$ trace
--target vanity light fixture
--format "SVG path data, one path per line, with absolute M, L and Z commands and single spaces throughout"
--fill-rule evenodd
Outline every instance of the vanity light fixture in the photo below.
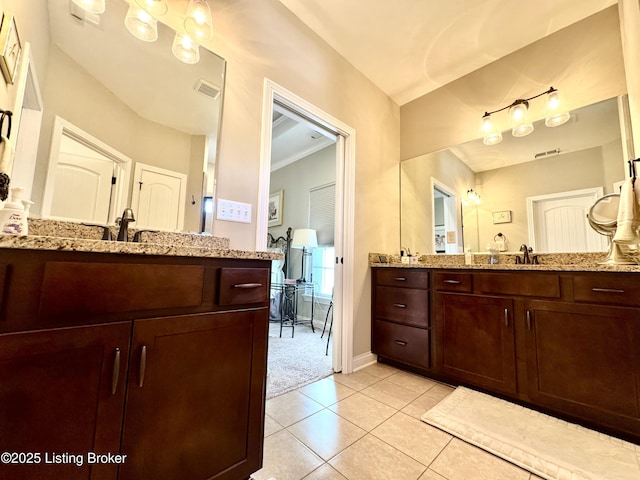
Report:
M 82 8 L 88 12 L 95 14 L 100 14 L 104 13 L 105 9 L 105 0 L 72 0 L 74 4 L 75 4 Z
M 524 99 L 518 99 L 509 105 L 490 112 L 485 112 L 482 118 L 483 144 L 488 145 L 494 145 L 500 143 L 502 136 L 500 132 L 493 123 L 491 116 L 494 114 L 509 109 L 510 123 L 513 137 L 523 137 L 533 132 L 534 128 L 532 123 L 528 118 L 529 102 L 534 99 L 546 95 L 547 99 L 545 125 L 548 127 L 553 127 L 561 125 L 567 122 L 570 117 L 570 113 L 564 109 L 558 90 L 551 86 L 548 90 L 537 95 Z
M 467 192 L 467 199 L 470 204 L 473 204 L 478 205 L 481 203 L 481 199 L 479 194 L 475 191 L 473 189 L 469 189 Z
M 184 26 L 187 32 L 190 36 L 198 41 L 205 41 L 211 39 L 213 34 L 213 25 L 211 12 L 209 6 L 205 0 L 189 0 L 186 16 L 184 22 Z
M 166 0 L 135 0 L 135 3 L 140 7 L 156 18 L 162 16 L 166 14 L 168 10 L 168 5 Z
M 153 42 L 158 38 L 157 21 L 149 12 L 137 6 L 132 4 L 129 8 L 125 18 L 125 25 L 128 31 L 138 39 L 148 42 Z
M 191 39 L 188 35 L 177 32 L 174 39 L 172 47 L 172 51 L 175 57 L 187 64 L 194 64 L 198 62 L 200 58 L 199 49 L 199 45 Z

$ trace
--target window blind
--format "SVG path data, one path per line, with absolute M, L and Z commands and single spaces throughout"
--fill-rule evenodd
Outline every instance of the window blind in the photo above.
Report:
M 329 246 L 334 245 L 335 200 L 335 183 L 332 183 L 310 189 L 309 228 L 316 230 L 318 243 L 319 246 Z

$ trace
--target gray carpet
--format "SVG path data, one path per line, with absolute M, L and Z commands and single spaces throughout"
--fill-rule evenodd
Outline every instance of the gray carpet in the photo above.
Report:
M 269 334 L 267 382 L 266 398 L 269 399 L 283 394 L 328 376 L 332 374 L 331 361 L 331 345 L 329 349 L 329 356 L 325 355 L 327 335 L 320 339 L 321 329 L 316 328 L 316 333 L 312 333 L 311 327 L 307 325 L 296 325 L 295 334 L 291 339 L 291 328 L 284 328 L 282 338 L 279 338 L 279 323 L 271 323 Z

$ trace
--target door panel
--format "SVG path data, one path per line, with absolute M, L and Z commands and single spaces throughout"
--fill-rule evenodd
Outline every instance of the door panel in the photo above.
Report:
M 184 221 L 184 207 L 186 187 L 186 175 L 180 173 L 162 169 L 138 163 L 136 167 L 133 186 L 132 205 L 136 219 L 136 229 L 149 228 L 168 231 L 182 230 Z

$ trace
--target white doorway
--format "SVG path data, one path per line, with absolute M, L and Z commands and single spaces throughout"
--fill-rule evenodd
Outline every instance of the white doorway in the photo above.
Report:
M 529 242 L 534 251 L 549 253 L 558 252 L 601 252 L 607 250 L 607 239 L 593 230 L 588 223 L 587 215 L 591 207 L 603 194 L 603 187 L 592 188 L 531 197 L 527 197 L 527 212 L 529 231 Z
M 186 194 L 187 175 L 181 173 L 137 162 L 135 168 L 132 190 L 132 207 L 136 220 L 136 229 L 146 228 L 167 231 L 183 231 Z
M 457 198 L 454 190 L 444 184 L 431 176 L 432 219 L 431 232 L 431 237 L 433 240 L 433 248 L 431 253 L 442 254 L 451 254 L 458 253 L 457 202 Z
M 349 374 L 353 371 L 353 259 L 354 243 L 353 234 L 354 210 L 355 130 L 282 87 L 267 79 L 265 79 L 261 161 L 257 215 L 256 249 L 261 250 L 265 249 L 268 230 L 268 210 L 270 190 L 269 184 L 271 164 L 272 117 L 273 107 L 276 102 L 336 136 L 336 188 L 335 211 L 335 254 L 336 258 L 333 306 L 333 346 L 331 355 L 333 370 Z

